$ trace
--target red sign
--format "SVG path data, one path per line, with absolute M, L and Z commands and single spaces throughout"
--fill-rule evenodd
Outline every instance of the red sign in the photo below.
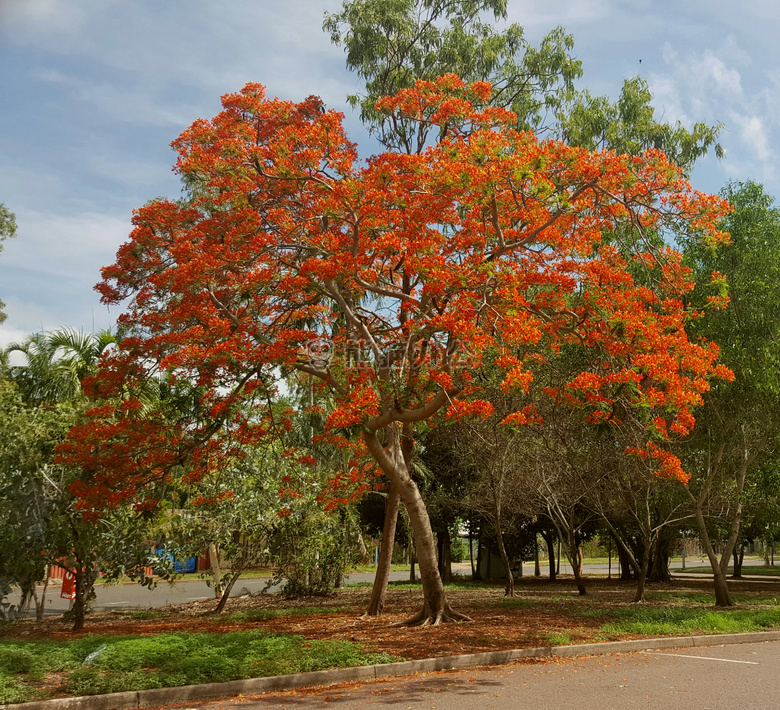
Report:
M 76 590 L 75 585 L 75 576 L 73 572 L 67 571 L 64 576 L 61 588 L 61 598 L 68 599 L 75 599 Z

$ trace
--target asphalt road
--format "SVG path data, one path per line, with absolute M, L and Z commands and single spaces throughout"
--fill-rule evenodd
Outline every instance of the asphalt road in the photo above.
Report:
M 214 599 L 214 592 L 203 579 L 180 580 L 172 584 L 160 582 L 152 591 L 135 583 L 118 584 L 96 584 L 96 599 L 92 609 L 99 611 L 118 609 L 141 609 L 185 603 L 189 601 Z M 54 579 L 47 592 L 45 615 L 61 614 L 69 609 L 70 600 L 60 598 L 60 587 L 58 581 Z M 248 593 L 261 593 L 268 583 L 268 578 L 239 579 L 232 591 L 231 598 Z M 354 573 L 345 577 L 345 583 L 373 583 L 375 573 Z M 409 571 L 395 571 L 390 574 L 390 580 L 404 580 L 409 578 Z M 13 604 L 19 604 L 19 592 L 9 595 L 8 601 Z M 34 615 L 33 609 L 28 614 Z
M 322 709 L 359 710 L 396 706 L 405 710 L 514 710 L 521 707 L 539 710 L 711 710 L 734 708 L 741 710 L 769 710 L 779 707 L 778 685 L 780 661 L 780 641 L 762 643 L 639 652 L 541 661 L 475 670 L 442 672 L 326 688 L 189 703 L 185 707 L 200 710 Z

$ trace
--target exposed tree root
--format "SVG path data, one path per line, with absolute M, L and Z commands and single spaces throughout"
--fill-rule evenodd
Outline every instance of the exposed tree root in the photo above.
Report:
M 384 603 L 382 603 L 375 609 L 368 608 L 360 617 L 361 620 L 365 620 L 374 617 L 378 617 L 383 615 Z
M 468 622 L 473 620 L 467 615 L 454 611 L 447 604 L 444 609 L 434 612 L 424 607 L 419 612 L 405 620 L 391 624 L 390 627 L 427 626 L 436 626 L 448 622 Z

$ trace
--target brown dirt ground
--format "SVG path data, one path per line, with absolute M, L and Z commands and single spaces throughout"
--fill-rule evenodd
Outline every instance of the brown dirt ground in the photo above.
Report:
M 514 599 L 505 599 L 502 586 L 448 589 L 448 598 L 453 608 L 469 615 L 474 622 L 444 624 L 425 628 L 391 627 L 391 623 L 403 620 L 419 609 L 422 598 L 420 587 L 390 586 L 383 617 L 362 618 L 371 587 L 349 587 L 331 596 L 287 599 L 271 594 L 246 595 L 230 600 L 223 615 L 213 615 L 214 601 L 195 602 L 159 609 L 152 619 L 134 618 L 133 612 L 121 611 L 102 612 L 89 615 L 83 633 L 148 635 L 172 631 L 197 631 L 220 632 L 255 629 L 273 633 L 295 633 L 310 639 L 343 639 L 358 642 L 368 650 L 384 652 L 409 659 L 548 645 L 552 634 L 565 632 L 573 643 L 606 639 L 597 631 L 610 617 L 613 610 L 631 604 L 634 584 L 595 579 L 588 581 L 588 595 L 580 598 L 571 579 L 562 578 L 553 583 L 543 579 L 525 578 L 518 583 Z M 70 629 L 71 624 L 57 617 L 37 623 L 26 620 L 0 626 L 0 638 L 42 638 L 65 639 L 76 635 Z M 650 584 L 648 590 L 652 599 L 648 604 L 668 605 L 671 600 L 653 597 L 685 593 L 712 594 L 712 584 L 705 580 L 686 580 L 663 584 Z M 255 610 L 286 610 L 285 615 L 261 620 L 237 619 L 231 612 Z M 767 585 L 742 582 L 733 590 L 740 595 L 753 594 L 764 596 L 775 593 Z M 313 607 L 324 607 L 323 613 L 314 612 Z

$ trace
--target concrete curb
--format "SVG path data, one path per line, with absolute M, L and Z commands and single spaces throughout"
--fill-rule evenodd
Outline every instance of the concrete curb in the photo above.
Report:
M 523 658 L 542 657 L 572 657 L 658 649 L 727 645 L 780 640 L 780 630 L 763 632 L 655 638 L 564 646 L 550 646 L 442 657 L 368 666 L 346 668 L 216 683 L 55 699 L 17 704 L 0 705 L 0 710 L 127 710 L 187 701 L 224 697 L 242 694 L 256 694 L 271 691 L 383 678 L 435 671 L 504 664 Z

